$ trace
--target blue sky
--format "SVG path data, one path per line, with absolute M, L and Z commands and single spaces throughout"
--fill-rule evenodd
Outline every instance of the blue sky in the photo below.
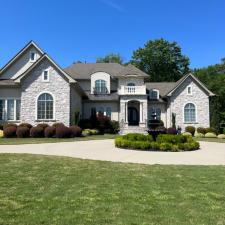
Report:
M 164 38 L 170 41 L 177 41 L 182 48 L 184 54 L 190 57 L 192 68 L 206 66 L 212 64 L 219 63 L 221 58 L 225 57 L 225 0 L 154 0 L 61 0 L 42 0 L 36 1 L 20 0 L 0 0 L 0 6 L 1 10 L 0 17 L 0 68 L 25 45 L 28 41 L 33 40 L 57 62 L 60 66 L 65 67 L 78 60 L 90 62 L 94 62 L 98 56 L 103 56 L 108 53 L 120 53 L 126 62 L 131 58 L 133 50 L 143 46 L 147 40 L 159 38 Z

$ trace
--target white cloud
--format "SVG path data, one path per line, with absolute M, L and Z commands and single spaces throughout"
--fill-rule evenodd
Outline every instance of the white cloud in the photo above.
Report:
M 124 9 L 114 1 L 110 0 L 101 0 L 101 2 L 110 7 L 114 9 L 119 12 L 124 12 Z

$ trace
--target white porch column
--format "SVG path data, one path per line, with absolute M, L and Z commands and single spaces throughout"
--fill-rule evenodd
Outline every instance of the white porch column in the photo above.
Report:
M 139 109 L 140 113 L 139 112 L 140 115 L 140 121 L 138 122 L 142 123 L 143 121 L 143 102 L 140 102 L 140 111 Z
M 125 121 L 127 124 L 128 120 L 128 102 L 125 102 Z

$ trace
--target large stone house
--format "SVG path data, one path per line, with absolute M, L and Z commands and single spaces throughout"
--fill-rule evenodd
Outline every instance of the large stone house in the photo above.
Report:
M 114 63 L 99 63 L 89 64 L 79 63 L 73 64 L 67 68 L 63 69 L 57 64 L 32 41 L 31 41 L 0 70 L 0 123 L 11 122 L 17 123 L 26 122 L 32 124 L 62 122 L 67 125 L 71 124 L 73 112 L 79 110 L 82 118 L 88 118 L 93 114 L 102 112 L 113 120 L 119 121 L 122 132 L 140 132 L 146 130 L 148 120 L 154 116 L 164 122 L 165 127 L 172 127 L 172 113 L 176 114 L 176 125 L 184 128 L 189 125 L 206 127 L 210 127 L 209 110 L 209 98 L 214 94 L 209 90 L 196 78 L 192 74 L 188 74 L 178 81 L 174 83 L 156 83 L 152 82 L 149 76 L 132 65 L 124 66 Z

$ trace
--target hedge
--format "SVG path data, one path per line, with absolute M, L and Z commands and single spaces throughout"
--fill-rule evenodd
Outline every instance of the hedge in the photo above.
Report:
M 195 150 L 199 149 L 199 143 L 193 140 L 192 137 L 185 136 L 181 135 L 174 135 L 162 134 L 157 137 L 156 141 L 153 141 L 153 139 L 150 135 L 134 134 L 129 134 L 115 138 L 115 146 L 119 148 L 131 149 L 140 150 L 161 151 L 175 151 L 173 152 L 182 151 L 188 151 Z

